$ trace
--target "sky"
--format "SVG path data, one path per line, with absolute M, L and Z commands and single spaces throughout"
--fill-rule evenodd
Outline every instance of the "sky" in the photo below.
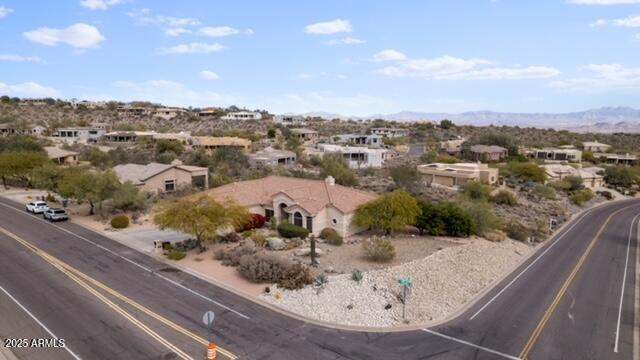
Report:
M 640 107 L 640 0 L 495 0 L 403 1 L 351 0 L 286 1 L 94 0 L 59 0 L 52 2 L 41 0 L 0 0 L 0 94 L 21 97 L 48 97 L 91 100 L 150 101 L 172 106 L 196 107 L 233 105 L 279 113 L 327 112 L 361 116 L 402 111 L 447 112 L 454 113 L 479 110 L 518 112 L 571 112 L 607 106 Z

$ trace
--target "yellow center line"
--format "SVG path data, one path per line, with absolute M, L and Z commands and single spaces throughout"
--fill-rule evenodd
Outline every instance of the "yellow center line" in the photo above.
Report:
M 591 252 L 600 238 L 602 233 L 614 215 L 635 205 L 630 205 L 614 212 L 608 216 L 604 224 L 600 228 L 598 232 L 592 240 L 587 248 L 557 294 L 553 301 L 538 324 L 521 353 L 519 357 L 522 359 L 528 359 L 529 354 L 533 348 L 550 319 L 559 305 L 565 294 L 589 256 Z
M 169 345 L 175 348 L 174 352 L 181 353 L 179 349 L 162 338 L 136 319 L 132 317 L 118 306 L 103 296 L 80 279 L 81 278 L 126 303 L 155 319 L 178 332 L 191 338 L 197 342 L 204 345 L 208 345 L 208 341 L 176 324 L 129 298 L 60 260 L 56 258 L 16 235 L 5 229 L 0 227 L 1 232 L 23 245 L 68 276 L 73 280 L 86 289 L 124 317 L 133 322 L 150 335 L 160 342 L 169 347 Z M 239 358 L 229 351 L 217 346 L 218 352 L 232 360 Z M 153 335 L 141 327 L 147 328 Z

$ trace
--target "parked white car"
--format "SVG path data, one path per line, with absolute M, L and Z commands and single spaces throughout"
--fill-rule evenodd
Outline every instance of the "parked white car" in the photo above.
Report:
M 36 214 L 40 214 L 43 213 L 49 209 L 49 208 L 46 202 L 42 201 L 34 201 L 36 202 L 31 202 L 26 205 L 26 211 L 29 212 Z

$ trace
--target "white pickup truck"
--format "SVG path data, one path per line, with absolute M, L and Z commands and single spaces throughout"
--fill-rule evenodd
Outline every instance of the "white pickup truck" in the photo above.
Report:
M 36 202 L 31 202 L 26 205 L 26 211 L 29 212 L 36 214 L 40 214 L 43 213 L 49 209 L 49 208 L 46 202 L 42 201 L 34 201 Z

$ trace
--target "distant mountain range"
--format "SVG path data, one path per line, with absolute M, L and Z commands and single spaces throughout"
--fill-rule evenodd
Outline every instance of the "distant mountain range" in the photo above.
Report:
M 459 124 L 478 125 L 502 125 L 528 127 L 563 129 L 579 132 L 601 132 L 605 133 L 618 132 L 640 132 L 640 110 L 627 107 L 604 107 L 597 109 L 566 113 L 517 113 L 486 111 L 475 111 L 456 114 L 448 113 L 437 113 L 402 111 L 394 114 L 377 114 L 366 117 L 357 117 L 321 112 L 304 113 L 300 115 L 320 117 L 327 119 L 352 119 L 356 120 L 379 119 L 408 122 L 429 120 L 434 121 L 439 121 L 443 119 L 449 119 Z

